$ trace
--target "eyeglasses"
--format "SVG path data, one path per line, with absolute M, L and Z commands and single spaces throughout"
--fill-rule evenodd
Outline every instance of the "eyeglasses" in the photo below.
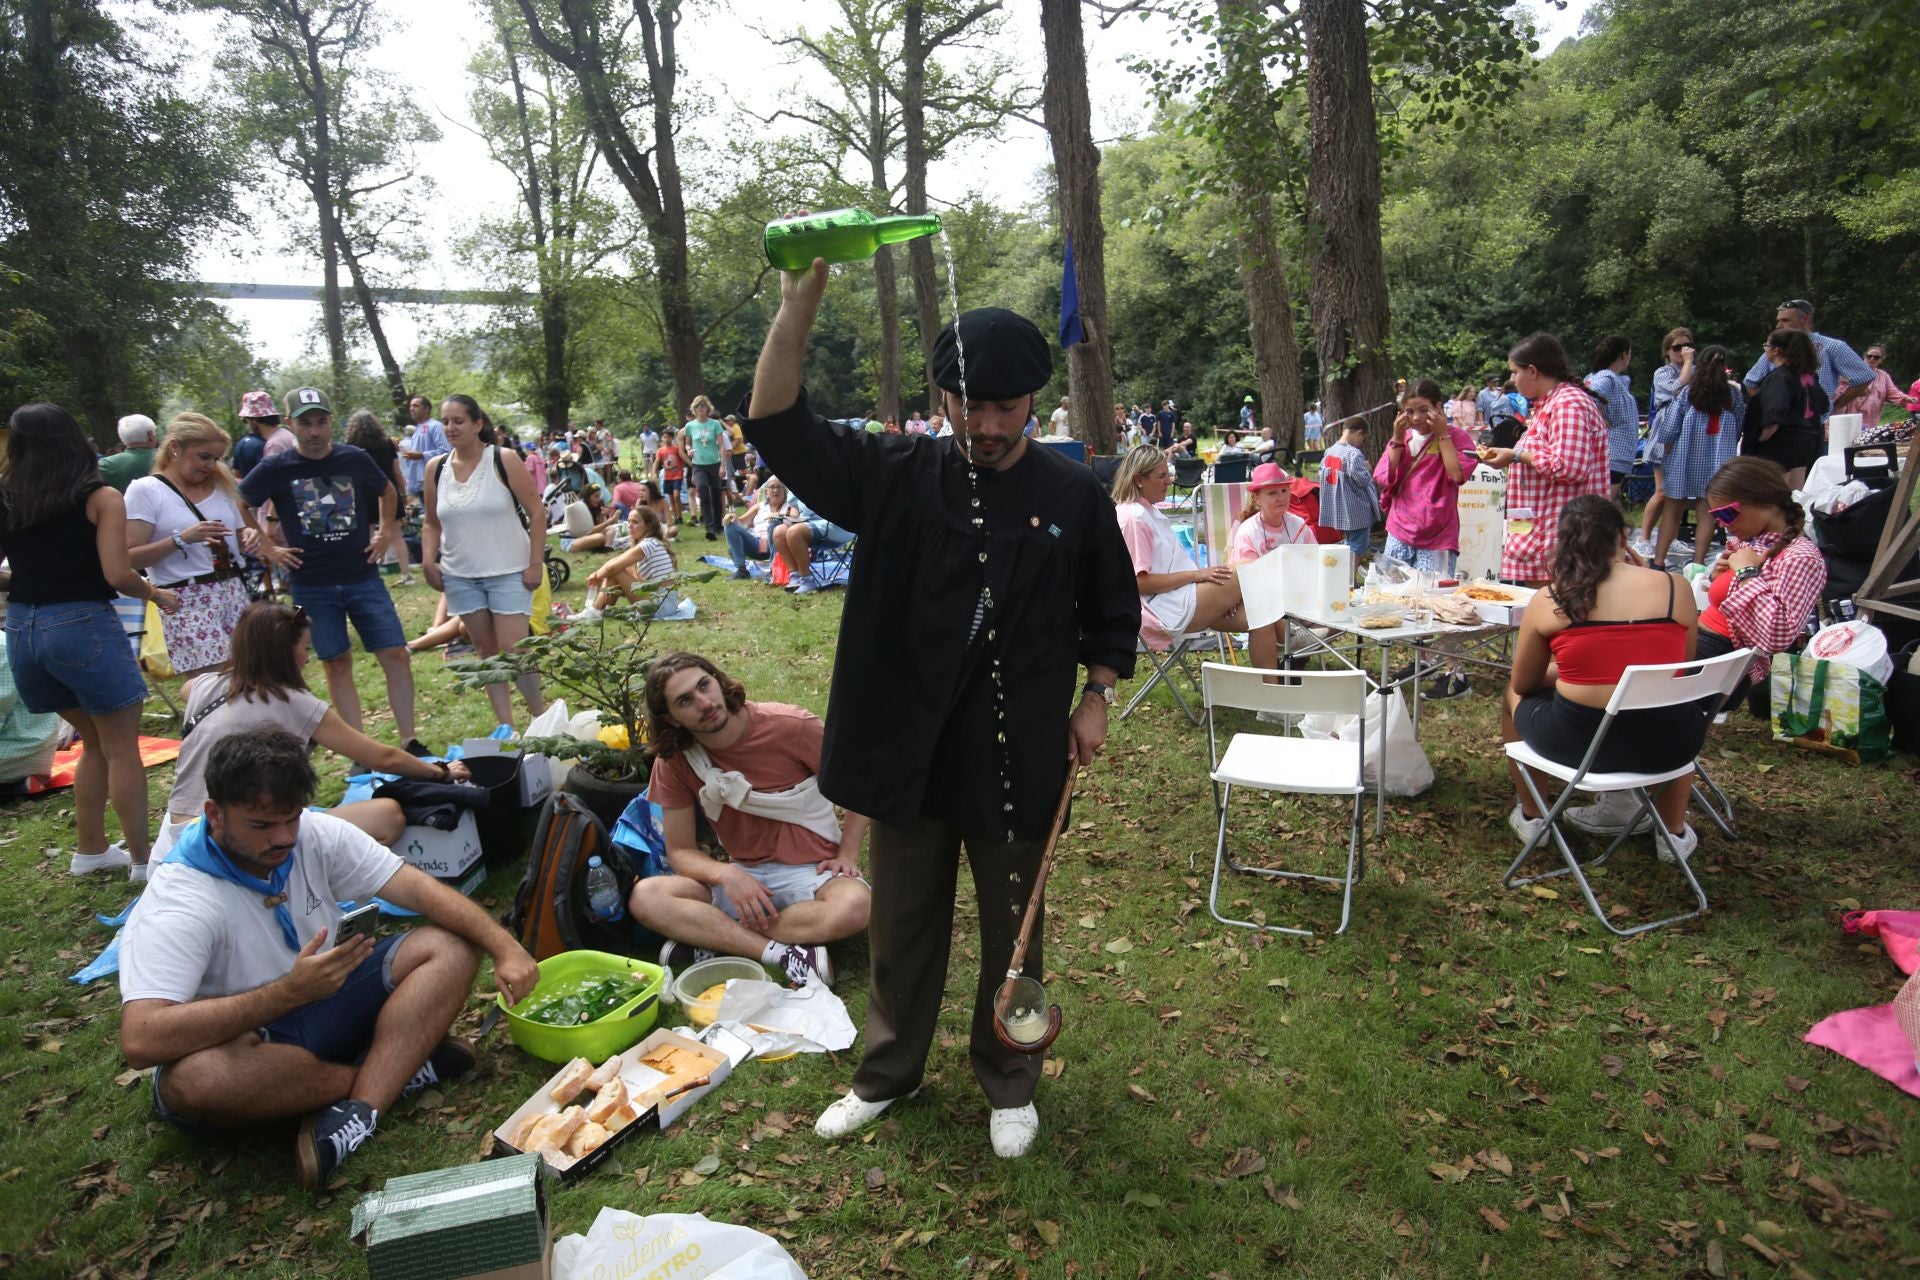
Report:
M 1884 360 L 1884 355 L 1881 353 L 1868 352 L 1865 356 L 1866 361 L 1878 362 Z
M 1742 509 L 1742 503 L 1736 500 L 1726 505 L 1712 508 L 1709 513 L 1714 521 L 1722 527 L 1730 527 L 1739 516 Z

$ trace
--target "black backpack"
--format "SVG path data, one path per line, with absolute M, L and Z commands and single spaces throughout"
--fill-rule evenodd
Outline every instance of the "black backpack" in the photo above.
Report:
M 630 955 L 636 944 L 636 932 L 628 918 L 609 924 L 593 918 L 586 884 L 590 858 L 597 857 L 613 872 L 624 904 L 637 877 L 628 857 L 612 843 L 601 821 L 572 794 L 554 790 L 543 806 L 522 879 L 503 923 L 537 961 L 566 951 L 583 949 Z

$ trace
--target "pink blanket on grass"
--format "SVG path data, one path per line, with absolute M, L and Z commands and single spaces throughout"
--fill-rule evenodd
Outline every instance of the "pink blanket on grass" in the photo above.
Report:
M 1804 1041 L 1829 1049 L 1884 1078 L 1912 1096 L 1920 1097 L 1920 994 L 1920 922 L 1920 912 L 1868 911 L 1848 913 L 1842 924 L 1848 934 L 1879 938 L 1896 967 L 1910 976 L 1891 1003 L 1843 1011 L 1818 1022 L 1805 1036 Z

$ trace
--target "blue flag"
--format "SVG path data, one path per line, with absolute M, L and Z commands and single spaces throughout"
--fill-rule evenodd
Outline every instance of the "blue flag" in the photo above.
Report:
M 1063 349 L 1087 341 L 1081 318 L 1077 277 L 1071 236 L 1068 232 L 1065 245 L 1065 255 L 1061 287 L 1059 338 Z

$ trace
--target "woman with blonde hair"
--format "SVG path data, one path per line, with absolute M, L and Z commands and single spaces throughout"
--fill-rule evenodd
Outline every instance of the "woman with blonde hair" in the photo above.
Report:
M 1168 648 L 1179 634 L 1215 629 L 1248 631 L 1238 576 L 1227 562 L 1226 549 L 1220 549 L 1220 563 L 1201 569 L 1157 504 L 1164 499 L 1172 476 L 1168 456 L 1154 445 L 1136 446 L 1121 458 L 1111 490 L 1122 535 L 1134 568 L 1141 599 L 1141 638 L 1158 653 Z M 1249 632 L 1249 646 L 1256 666 L 1274 668 L 1278 655 L 1277 624 Z
M 713 405 L 705 395 L 695 396 L 690 406 L 691 418 L 683 428 L 683 442 L 691 460 L 692 486 L 698 499 L 701 519 L 708 541 L 718 541 L 722 535 L 722 518 L 727 509 L 721 478 L 722 457 L 731 449 L 731 438 L 724 424 L 713 416 Z
M 244 553 L 256 554 L 277 566 L 283 551 L 260 533 L 252 511 L 239 494 L 236 478 L 223 461 L 231 443 L 228 434 L 208 416 L 190 412 L 176 415 L 168 425 L 151 473 L 130 483 L 126 495 L 128 556 L 133 569 L 145 571 L 155 586 L 179 593 L 180 609 L 161 618 L 169 660 L 178 675 L 191 676 L 228 662 L 233 631 L 250 598 L 242 567 Z

